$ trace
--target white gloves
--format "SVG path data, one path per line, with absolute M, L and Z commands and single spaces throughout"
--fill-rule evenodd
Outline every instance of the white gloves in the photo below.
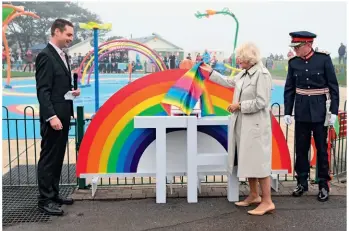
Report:
M 332 114 L 331 113 L 331 117 L 329 119 L 328 124 L 329 126 L 333 126 L 336 120 L 337 116 L 338 115 Z M 286 115 L 285 114 L 284 119 L 285 124 L 290 125 L 292 124 L 292 120 L 290 115 Z
M 337 116 L 338 115 L 332 114 L 331 113 L 331 117 L 329 119 L 328 124 L 329 126 L 333 126 L 336 120 Z
M 292 120 L 290 115 L 285 115 L 284 117 L 284 121 L 287 125 L 291 125 L 292 124 Z

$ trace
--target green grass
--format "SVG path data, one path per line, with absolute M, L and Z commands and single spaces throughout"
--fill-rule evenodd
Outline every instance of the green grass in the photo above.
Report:
M 345 86 L 346 88 L 347 84 L 347 81 L 346 76 L 347 78 L 346 74 L 338 74 L 337 77 L 338 82 L 340 86 Z
M 276 68 L 272 70 L 270 70 L 271 76 L 272 74 L 273 79 L 286 80 L 287 74 L 287 73 L 284 67 L 282 69 L 282 65 L 276 65 Z M 340 86 L 345 87 L 347 86 L 347 80 L 346 71 L 345 69 L 344 73 L 338 73 L 339 71 L 337 70 L 337 74 L 336 74 L 338 82 Z M 338 67 L 341 65 L 335 65 L 335 68 L 338 69 Z
M 272 69 L 274 70 L 269 70 L 271 75 L 272 75 L 273 78 L 278 79 L 285 79 L 286 81 L 287 73 L 285 70 L 276 69 Z
M 35 72 L 25 72 L 15 71 L 11 71 L 11 78 L 22 77 L 33 77 L 35 76 Z M 2 78 L 6 78 L 7 74 L 7 71 L 6 70 L 2 70 Z

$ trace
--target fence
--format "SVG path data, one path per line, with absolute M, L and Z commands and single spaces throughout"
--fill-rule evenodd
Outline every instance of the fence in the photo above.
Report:
M 3 138 L 2 142 L 3 150 L 3 185 L 19 186 L 24 185 L 37 185 L 37 165 L 40 154 L 40 143 L 41 139 L 40 132 L 40 123 L 38 118 L 35 118 L 34 108 L 30 106 L 25 107 L 23 118 L 9 118 L 9 110 L 3 106 L 2 133 L 6 139 Z M 63 168 L 60 181 L 61 185 L 67 185 L 76 184 L 75 164 L 77 157 L 77 149 L 75 148 L 76 132 L 76 121 L 72 120 Z
M 40 126 L 39 119 L 35 118 L 34 108 L 30 106 L 25 107 L 23 118 L 9 118 L 9 112 L 7 108 L 3 106 L 3 112 L 2 127 L 3 137 L 8 137 L 3 140 L 3 185 L 19 186 L 26 185 L 37 185 L 37 163 L 39 159 L 41 137 L 40 136 Z M 71 120 L 71 124 L 64 162 L 61 177 L 61 185 L 78 185 L 78 180 L 76 177 L 75 166 L 79 147 L 85 130 L 88 126 L 90 119 L 83 119 L 83 107 L 78 107 L 77 114 L 77 119 Z M 346 132 L 346 101 L 340 119 L 341 120 L 340 127 L 341 135 L 335 139 L 333 146 L 333 151 L 331 154 L 331 161 L 330 170 L 335 176 L 346 172 L 346 155 L 347 151 Z M 295 163 L 294 122 L 292 126 L 286 126 L 283 121 L 281 112 L 283 108 L 275 102 L 272 106 L 272 111 L 282 128 L 290 151 L 292 165 Z M 100 185 L 123 185 L 154 184 L 156 179 L 149 177 L 140 177 L 138 178 L 122 178 L 112 179 L 108 178 L 100 179 Z M 206 176 L 204 183 L 221 183 L 226 182 L 226 176 Z M 295 180 L 295 174 L 293 171 L 291 174 L 279 176 L 279 179 L 284 181 Z M 186 183 L 186 177 L 174 177 L 171 183 L 178 184 Z M 311 169 L 310 179 L 315 181 L 315 168 Z M 79 181 L 79 187 L 85 187 L 85 181 Z

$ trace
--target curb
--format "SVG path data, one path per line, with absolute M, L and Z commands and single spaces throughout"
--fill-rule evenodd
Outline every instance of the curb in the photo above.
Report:
M 97 189 L 96 193 L 92 198 L 92 191 L 89 189 L 75 189 L 72 195 L 71 195 L 74 200 L 79 201 L 89 200 L 96 201 L 118 201 L 131 200 L 148 199 L 150 198 L 155 199 L 156 195 L 154 186 L 146 186 L 139 185 L 135 186 L 111 186 L 105 187 L 101 186 Z M 227 196 L 226 185 L 222 184 L 223 185 L 202 185 L 201 193 L 198 194 L 198 198 L 214 198 L 225 197 Z M 173 190 L 171 195 L 170 187 L 167 187 L 167 198 L 186 198 L 187 196 L 186 185 L 174 185 L 172 188 Z M 285 186 L 280 183 L 278 192 L 272 191 L 272 197 L 290 197 L 295 186 L 295 182 L 286 182 L 293 187 Z M 346 196 L 346 185 L 338 186 L 331 185 L 330 192 L 330 196 Z M 302 196 L 317 196 L 318 192 L 317 185 L 309 184 L 309 191 Z M 248 185 L 240 185 L 239 197 L 244 197 L 248 195 L 249 191 Z

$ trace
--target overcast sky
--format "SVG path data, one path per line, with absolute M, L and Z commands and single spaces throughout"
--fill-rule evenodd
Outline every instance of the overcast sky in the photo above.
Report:
M 314 47 L 331 52 L 332 57 L 338 56 L 338 48 L 341 42 L 347 45 L 347 24 L 346 17 L 347 11 L 346 2 L 245 2 L 237 2 L 233 1 L 225 2 L 220 1 L 214 2 L 188 2 L 134 2 L 88 2 L 78 1 L 83 7 L 99 15 L 103 21 L 112 23 L 113 29 L 110 35 L 115 35 L 139 37 L 148 36 L 154 32 L 187 51 L 210 49 L 223 50 L 226 57 L 233 51 L 233 44 L 236 26 L 235 22 L 230 16 L 216 15 L 209 18 L 198 19 L 193 15 L 198 11 L 203 12 L 208 9 L 220 10 L 227 6 L 235 14 L 240 24 L 237 44 L 248 41 L 255 42 L 261 50 L 263 57 L 272 53 L 281 53 L 285 56 L 289 50 L 288 45 L 290 41 L 289 31 L 308 30 L 318 35 Z

